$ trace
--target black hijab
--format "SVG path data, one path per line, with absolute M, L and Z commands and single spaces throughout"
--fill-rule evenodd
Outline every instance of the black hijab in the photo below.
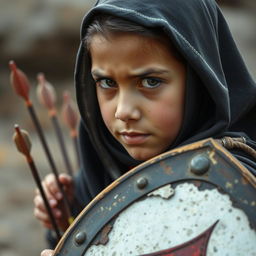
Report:
M 109 133 L 102 120 L 97 103 L 94 82 L 91 75 L 91 63 L 88 51 L 82 41 L 86 34 L 88 26 L 96 15 L 105 14 L 122 18 L 149 28 L 160 29 L 167 35 L 183 57 L 187 64 L 186 97 L 184 119 L 179 135 L 169 149 L 189 143 L 210 137 L 217 138 L 228 135 L 235 136 L 246 136 L 249 146 L 256 147 L 252 139 L 256 139 L 256 109 L 255 105 L 256 99 L 256 86 L 249 73 L 238 51 L 222 13 L 214 0 L 170 0 L 163 1 L 147 0 L 100 0 L 87 14 L 83 21 L 81 29 L 81 44 L 78 52 L 75 77 L 78 106 L 82 117 L 82 121 L 80 129 L 80 141 L 82 156 L 82 171 L 77 181 L 84 193 L 89 193 L 92 198 L 114 179 L 139 163 L 128 155 L 125 149 Z M 256 166 L 254 161 L 244 153 L 233 151 L 234 155 L 248 168 L 255 173 Z

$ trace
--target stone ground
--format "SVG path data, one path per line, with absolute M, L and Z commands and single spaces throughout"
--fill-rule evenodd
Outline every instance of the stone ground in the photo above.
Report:
M 42 176 L 46 175 L 48 168 L 48 164 L 29 118 L 22 100 L 17 98 L 12 91 L 5 88 L 5 90 L 0 91 L 0 171 L 0 256 L 31 256 L 40 255 L 41 250 L 46 247 L 44 240 L 44 230 L 33 216 L 33 196 L 35 185 L 29 169 L 25 161 L 24 157 L 17 152 L 12 142 L 13 126 L 16 123 L 30 132 L 33 143 L 32 154 L 34 158 Z M 227 17 L 231 27 L 233 34 L 254 78 L 256 78 L 256 51 L 255 47 L 256 43 L 255 26 L 255 12 L 250 12 L 239 9 L 232 10 L 224 8 L 224 12 Z M 47 139 L 50 145 L 60 171 L 63 167 L 56 140 L 52 131 L 50 122 L 47 118 L 46 114 L 43 110 L 39 110 L 40 119 L 46 131 Z M 66 140 L 71 157 L 73 153 L 72 143 L 67 135 Z M 0 74 L 5 79 L 6 87 L 9 87 L 8 74 Z M 65 87 L 72 87 L 72 81 L 65 81 Z M 72 157 L 73 164 L 75 162 L 74 157 Z M 71 71 L 70 75 L 71 79 L 73 75 Z

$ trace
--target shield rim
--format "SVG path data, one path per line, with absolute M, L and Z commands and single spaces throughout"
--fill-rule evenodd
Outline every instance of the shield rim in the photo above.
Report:
M 251 217 L 255 214 L 256 205 L 252 204 L 256 200 L 249 202 L 254 197 L 255 199 L 256 187 L 256 179 L 236 158 L 217 142 L 211 138 L 189 144 L 181 147 L 164 153 L 145 162 L 134 168 L 116 180 L 95 197 L 82 211 L 64 234 L 54 251 L 54 255 L 67 255 L 71 256 L 76 255 L 82 255 L 90 245 L 93 240 L 100 231 L 117 215 L 132 203 L 154 190 L 164 185 L 183 181 L 195 181 L 207 183 L 211 183 L 221 191 L 231 196 L 231 199 L 235 207 L 242 209 L 248 217 L 251 226 L 256 230 L 256 218 Z M 196 174 L 191 171 L 188 163 L 184 163 L 186 170 L 185 172 L 173 172 L 172 167 L 165 162 L 174 162 L 179 156 L 183 156 L 186 154 L 192 159 L 196 156 L 203 154 L 208 157 L 210 164 L 209 168 L 204 174 Z M 81 244 L 77 244 L 76 239 L 76 235 L 83 230 L 86 234 L 86 239 Z M 139 188 L 137 184 L 138 179 L 144 177 L 148 182 L 145 187 Z M 240 181 L 240 191 L 233 189 L 236 184 L 236 180 L 233 175 L 243 177 Z M 225 169 L 224 174 L 222 168 L 225 164 L 229 164 L 231 168 Z M 221 183 L 219 177 L 225 175 L 226 181 Z M 156 167 L 159 163 L 158 171 L 161 172 L 161 178 L 156 171 Z M 216 169 L 218 161 L 222 161 L 220 168 Z M 160 177 L 160 181 L 153 177 Z M 238 198 L 235 202 L 233 198 Z M 245 193 L 247 197 L 244 197 Z

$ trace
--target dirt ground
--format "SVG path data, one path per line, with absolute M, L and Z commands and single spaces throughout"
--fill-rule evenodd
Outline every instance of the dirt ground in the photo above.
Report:
M 13 125 L 16 123 L 30 132 L 33 143 L 32 150 L 32 154 L 42 177 L 49 172 L 49 166 L 40 144 L 36 135 L 28 114 L 22 100 L 17 97 L 9 87 L 8 74 L 0 74 L 5 80 L 5 89 L 0 90 L 0 218 L 0 256 L 33 256 L 40 255 L 41 250 L 46 247 L 44 236 L 44 228 L 37 222 L 33 216 L 33 197 L 35 184 L 29 169 L 23 156 L 17 152 L 12 140 L 13 130 Z M 248 11 L 237 9 L 234 10 L 226 9 L 224 11 L 243 56 L 254 78 L 256 78 L 256 51 L 255 16 L 253 12 L 248 16 Z M 39 115 L 47 135 L 47 140 L 54 155 L 59 171 L 64 169 L 59 151 L 57 142 L 46 114 L 43 110 L 39 110 Z M 75 166 L 75 161 L 72 143 L 67 132 L 64 128 L 66 142 L 73 163 Z M 72 87 L 72 81 L 66 81 L 66 87 Z M 71 71 L 70 77 L 74 76 Z

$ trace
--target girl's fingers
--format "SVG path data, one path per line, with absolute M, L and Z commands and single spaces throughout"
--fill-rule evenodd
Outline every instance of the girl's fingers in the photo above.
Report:
M 34 210 L 34 216 L 40 221 L 43 226 L 49 229 L 52 229 L 53 227 L 52 223 L 47 213 L 44 212 L 39 210 L 40 209 L 36 208 Z M 53 214 L 56 221 L 59 226 L 63 221 L 61 217 L 62 217 L 62 215 L 61 211 L 57 209 L 53 209 Z
M 62 198 L 62 194 L 60 190 L 54 175 L 52 174 L 48 174 L 50 175 L 47 175 L 43 182 L 44 187 L 46 187 L 46 188 L 51 195 L 51 196 L 57 200 L 61 200 Z
M 53 256 L 53 252 L 55 251 L 52 250 L 44 250 L 41 252 L 41 256 Z
M 54 175 L 50 174 L 45 177 L 42 183 L 43 188 L 49 203 L 51 210 L 56 221 L 61 230 L 65 231 L 69 225 L 67 219 L 66 212 L 62 202 L 63 197 L 60 191 Z M 53 228 L 49 215 L 47 208 L 39 190 L 37 188 L 35 191 L 34 204 L 35 208 L 34 209 L 34 213 L 35 217 L 39 220 L 44 227 L 51 229 Z M 70 176 L 62 173 L 59 177 L 59 182 L 63 185 L 63 189 L 67 192 L 67 197 L 71 200 L 74 194 L 73 190 L 74 190 L 73 180 Z
M 34 202 L 35 207 L 36 207 L 42 211 L 46 212 L 44 211 L 46 211 L 46 207 L 44 202 L 41 196 L 42 195 L 37 195 L 36 197 L 35 195 Z M 58 202 L 54 199 L 52 198 L 48 198 L 48 202 L 50 206 L 50 207 L 55 208 L 53 207 L 57 207 Z
M 73 178 L 70 176 L 66 174 L 60 174 L 59 176 L 59 180 L 62 185 L 63 183 L 63 187 L 67 195 L 69 200 L 72 200 L 74 192 L 74 185 Z
M 67 174 L 63 173 L 59 175 L 59 179 L 62 184 L 65 185 L 71 185 L 73 182 L 73 180 L 71 176 Z
M 45 177 L 45 179 L 41 182 L 44 191 L 46 195 L 49 200 L 52 199 L 59 200 L 56 197 L 56 190 L 58 190 L 57 185 L 53 184 L 56 183 L 54 176 L 51 174 L 50 174 Z M 41 197 L 41 194 L 38 188 L 36 189 L 35 190 L 35 196 L 40 195 Z
M 34 216 L 39 220 L 44 223 L 49 222 L 49 218 L 47 213 L 41 211 L 37 208 L 35 208 L 34 211 Z
M 56 203 L 63 198 L 63 196 L 60 190 L 54 175 L 52 174 L 50 174 L 46 176 L 42 183 L 43 188 L 47 197 L 53 204 L 55 206 Z M 63 189 L 67 192 L 68 196 L 71 199 L 73 197 L 73 193 L 74 187 L 73 180 L 69 175 L 65 174 L 60 174 L 59 177 L 59 182 L 63 185 Z M 35 194 L 38 195 L 40 194 L 38 189 L 36 189 Z
M 39 196 L 37 196 L 34 200 L 35 206 L 35 208 L 39 214 L 39 212 L 41 213 L 48 216 L 48 213 L 44 203 L 41 197 Z M 51 205 L 50 206 L 54 217 L 56 218 L 60 218 L 62 215 L 61 210 L 57 208 L 57 203 L 56 205 L 54 201 L 54 207 L 53 204 Z

